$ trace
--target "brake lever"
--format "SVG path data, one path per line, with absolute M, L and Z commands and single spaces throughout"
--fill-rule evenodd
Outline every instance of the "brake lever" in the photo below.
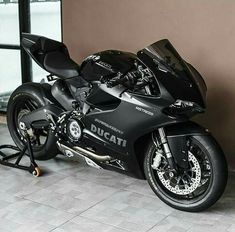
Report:
M 101 76 L 100 80 L 101 84 L 102 82 L 103 84 L 108 82 L 109 80 L 114 78 L 120 75 L 118 72 L 118 74 L 116 73 L 110 73 L 112 74 L 108 74 L 104 76 Z

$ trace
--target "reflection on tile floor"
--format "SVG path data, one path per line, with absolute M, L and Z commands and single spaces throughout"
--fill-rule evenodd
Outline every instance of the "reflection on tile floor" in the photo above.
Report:
M 144 231 L 155 232 L 186 232 L 217 231 L 221 232 L 226 231 L 231 232 L 235 232 L 235 174 L 231 173 L 228 186 L 225 194 L 217 204 L 207 211 L 202 213 L 186 213 L 175 210 L 162 203 L 153 193 L 145 181 L 139 180 L 113 172 L 102 170 L 93 169 L 77 161 L 70 160 L 61 156 L 59 156 L 55 159 L 38 163 L 45 174 L 39 178 L 35 178 L 28 173 L 20 170 L 11 169 L 7 167 L 0 166 L 0 232 L 12 231 L 17 232 L 51 231 L 58 232 L 107 232 L 122 232 L 127 231 L 140 232 Z M 10 142 L 9 135 L 5 126 L 0 126 L 0 144 Z

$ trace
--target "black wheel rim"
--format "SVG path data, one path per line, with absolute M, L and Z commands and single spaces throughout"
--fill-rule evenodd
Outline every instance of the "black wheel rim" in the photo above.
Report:
M 30 97 L 28 96 L 22 96 L 22 98 L 19 98 L 13 113 L 14 120 L 13 121 L 16 134 L 16 135 L 23 147 L 25 143 L 25 139 L 21 130 L 19 127 L 19 123 L 21 118 L 25 115 L 41 107 L 41 105 Z M 46 145 L 48 139 L 48 135 L 49 131 L 41 130 L 34 130 L 34 136 L 31 140 L 32 146 L 34 151 L 38 151 L 43 149 Z
M 211 162 L 210 157 L 207 152 L 203 145 L 199 143 L 196 139 L 192 138 L 188 138 L 189 148 L 189 152 L 190 152 L 195 156 L 198 161 L 200 165 L 202 177 L 201 178 L 201 186 L 200 186 L 196 189 L 192 193 L 184 195 L 180 195 L 173 192 L 166 188 L 162 182 L 159 178 L 157 171 L 152 168 L 151 165 L 153 161 L 155 155 L 156 149 L 152 151 L 149 164 L 150 173 L 152 177 L 155 186 L 156 185 L 157 186 L 157 190 L 160 190 L 163 195 L 167 197 L 167 198 L 179 203 L 190 204 L 197 202 L 201 200 L 206 196 L 209 191 L 212 184 L 213 178 L 213 168 Z M 210 167 L 210 170 L 208 170 L 208 167 Z

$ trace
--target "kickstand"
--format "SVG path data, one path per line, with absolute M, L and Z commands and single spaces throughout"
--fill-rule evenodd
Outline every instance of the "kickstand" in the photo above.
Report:
M 36 177 L 40 176 L 41 172 L 38 166 L 35 161 L 32 147 L 30 139 L 30 137 L 27 132 L 26 134 L 25 132 L 26 143 L 22 151 L 16 146 L 8 145 L 4 145 L 0 146 L 0 158 L 0 164 L 10 167 L 24 170 L 28 171 Z M 24 155 L 28 156 L 30 160 L 30 166 L 20 165 L 20 161 L 21 161 Z M 18 152 L 8 155 L 7 155 L 1 151 L 1 150 L 5 149 L 17 151 Z M 14 163 L 8 161 L 12 159 L 16 159 Z

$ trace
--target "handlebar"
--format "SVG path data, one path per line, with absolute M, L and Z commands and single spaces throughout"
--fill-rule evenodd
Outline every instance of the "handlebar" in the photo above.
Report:
M 128 81 L 129 78 L 126 76 L 125 77 L 111 80 L 107 82 L 107 87 L 109 87 L 110 88 L 120 84 L 123 84 Z
M 137 71 L 132 71 L 134 72 L 130 72 L 124 76 L 119 76 L 108 81 L 107 83 L 107 87 L 111 88 L 120 84 L 123 84 L 129 81 L 129 82 L 133 83 L 137 82 L 136 81 L 139 77 L 139 72 Z

